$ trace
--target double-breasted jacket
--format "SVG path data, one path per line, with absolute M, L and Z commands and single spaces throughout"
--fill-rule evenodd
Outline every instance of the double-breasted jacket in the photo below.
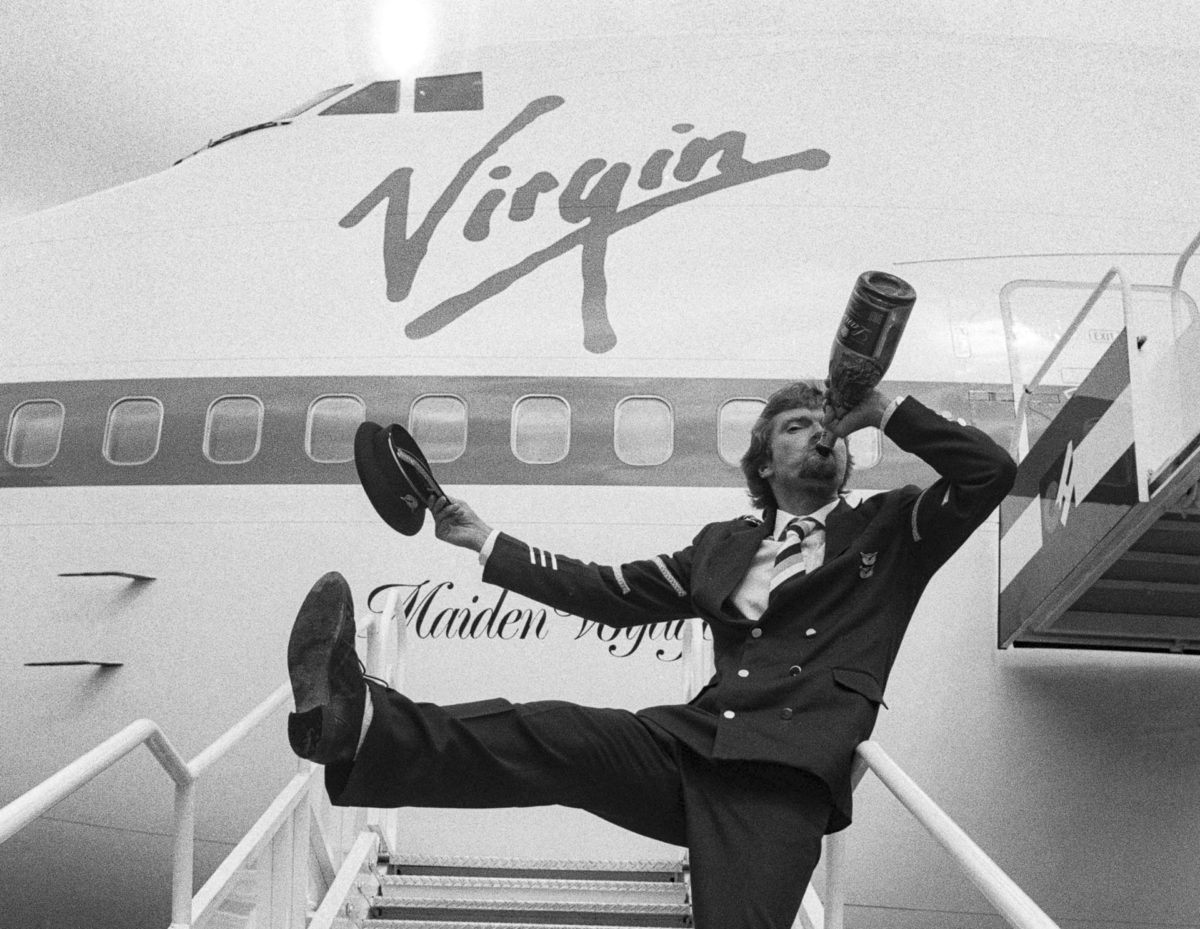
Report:
M 700 616 L 711 629 L 716 675 L 689 704 L 646 708 L 639 715 L 707 757 L 780 763 L 813 773 L 829 787 L 834 805 L 830 832 L 849 825 L 851 810 L 850 772 L 855 746 L 871 734 L 892 666 L 913 612 L 930 577 L 973 533 L 1011 488 L 1016 468 L 1008 454 L 977 428 L 950 421 L 910 397 L 899 403 L 886 425 L 886 434 L 896 445 L 928 462 L 940 477 L 924 489 L 911 485 L 869 497 L 854 507 L 841 500 L 827 518 L 824 561 L 819 568 L 785 582 L 757 622 L 742 616 L 730 600 L 765 537 L 774 529 L 774 512 L 705 525 L 685 549 L 609 567 L 538 549 L 501 532 L 486 562 L 483 579 L 577 616 L 611 626 L 626 627 Z

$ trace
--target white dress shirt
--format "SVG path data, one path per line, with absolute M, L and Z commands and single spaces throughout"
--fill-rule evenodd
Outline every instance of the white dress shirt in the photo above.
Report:
M 785 544 L 780 540 L 788 524 L 798 516 L 779 510 L 776 514 L 774 531 L 762 541 L 745 576 L 732 596 L 733 604 L 745 618 L 758 621 L 767 606 L 775 559 Z M 812 530 L 805 535 L 802 549 L 806 572 L 813 571 L 824 562 L 825 538 L 824 524 L 829 514 L 841 500 L 837 498 L 815 511 L 803 515 L 818 522 L 818 528 Z

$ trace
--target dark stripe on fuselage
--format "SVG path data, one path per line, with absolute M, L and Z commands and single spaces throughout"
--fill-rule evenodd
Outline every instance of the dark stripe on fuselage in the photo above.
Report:
M 782 383 L 766 379 L 407 376 L 314 377 L 298 376 L 21 382 L 0 385 L 0 425 L 5 449 L 13 410 L 25 401 L 54 398 L 66 408 L 60 451 L 49 465 L 21 469 L 0 458 L 0 488 L 137 485 L 278 484 L 334 484 L 358 482 L 353 462 L 330 464 L 313 462 L 304 449 L 309 406 L 320 396 L 350 394 L 363 399 L 370 421 L 407 424 L 411 403 L 425 395 L 454 395 L 466 402 L 468 413 L 467 450 L 458 460 L 434 465 L 439 481 L 451 484 L 635 485 L 737 487 L 744 483 L 739 469 L 718 455 L 718 417 L 721 406 L 732 398 L 765 398 Z M 939 411 L 974 423 L 1008 448 L 1014 419 L 1009 386 L 992 384 L 889 382 L 881 388 L 888 394 L 910 394 Z M 665 463 L 638 467 L 621 461 L 614 450 L 614 411 L 621 399 L 645 396 L 661 397 L 671 405 L 674 415 L 674 452 Z M 513 454 L 510 430 L 514 403 L 528 395 L 560 395 L 571 405 L 570 451 L 561 462 L 527 465 Z M 264 407 L 261 448 L 251 461 L 239 464 L 215 464 L 202 453 L 209 404 L 223 396 L 258 396 Z M 141 465 L 114 465 L 101 453 L 109 407 L 125 397 L 153 397 L 162 402 L 164 414 L 160 446 L 153 460 Z M 851 482 L 852 486 L 882 488 L 929 479 L 933 471 L 885 440 L 881 462 Z

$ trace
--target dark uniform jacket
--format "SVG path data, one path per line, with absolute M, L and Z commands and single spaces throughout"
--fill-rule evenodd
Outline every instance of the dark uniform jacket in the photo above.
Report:
M 871 734 L 891 668 L 914 609 L 930 577 L 987 517 L 1011 488 L 1016 468 L 1009 455 L 978 429 L 951 422 L 907 397 L 889 418 L 885 434 L 903 450 L 920 456 L 942 477 L 924 490 L 912 485 L 867 498 L 855 507 L 840 501 L 827 518 L 824 561 L 820 568 L 785 582 L 757 623 L 744 618 L 730 601 L 764 538 L 773 531 L 775 512 L 706 525 L 688 547 L 672 554 L 611 567 L 590 564 L 535 548 L 501 533 L 485 565 L 483 579 L 577 616 L 617 628 L 699 616 L 710 626 L 717 674 L 688 705 L 653 707 L 638 713 L 706 757 L 780 763 L 813 773 L 829 786 L 835 806 L 830 832 L 849 825 L 851 809 L 850 771 L 856 745 Z

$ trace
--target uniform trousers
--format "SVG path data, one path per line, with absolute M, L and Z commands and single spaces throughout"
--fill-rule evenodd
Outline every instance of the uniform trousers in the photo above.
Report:
M 559 805 L 585 810 L 623 828 L 689 850 L 694 921 L 697 929 L 789 929 L 819 857 L 832 806 L 829 791 L 817 777 L 774 763 L 708 759 L 682 744 L 657 725 L 626 710 L 586 707 L 559 701 L 516 704 L 500 699 L 446 706 L 418 704 L 392 689 L 368 682 L 374 716 L 355 761 L 326 767 L 326 787 L 334 805 L 392 807 L 490 808 Z

